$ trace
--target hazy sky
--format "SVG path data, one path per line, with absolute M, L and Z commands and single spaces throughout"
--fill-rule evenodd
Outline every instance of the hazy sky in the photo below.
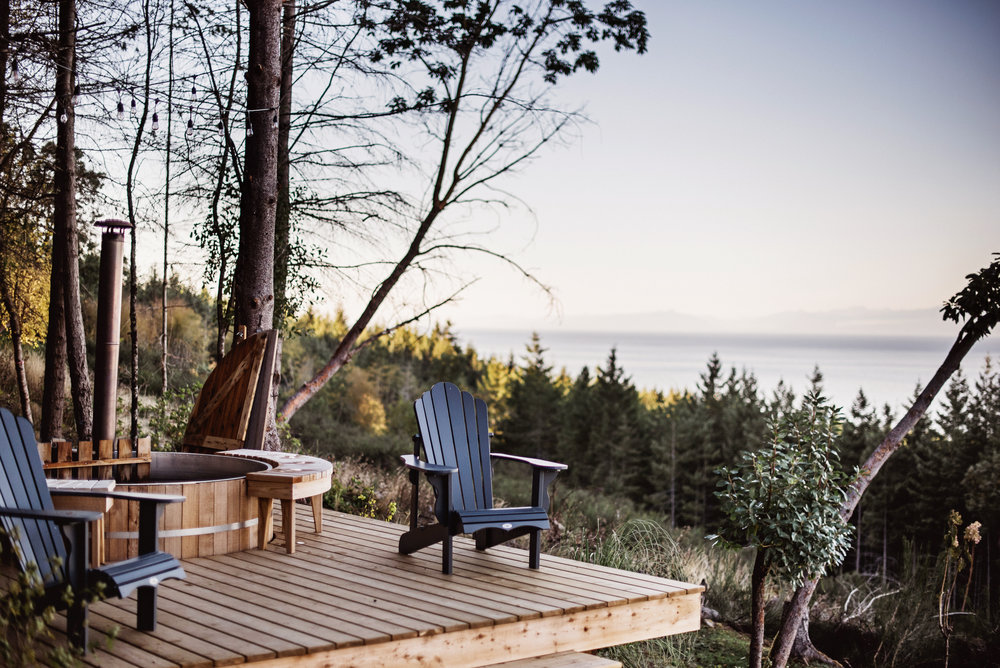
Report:
M 990 0 L 687 1 L 633 0 L 648 16 L 652 38 L 647 55 L 608 54 L 597 76 L 576 75 L 559 94 L 570 107 L 583 103 L 593 123 L 568 147 L 551 147 L 509 187 L 534 210 L 534 220 L 522 213 L 504 217 L 495 241 L 555 289 L 564 322 L 581 315 L 673 310 L 698 315 L 747 318 L 784 311 L 821 311 L 846 308 L 899 309 L 934 307 L 963 286 L 965 275 L 991 262 L 990 251 L 1000 251 L 1000 3 Z M 445 314 L 461 327 L 503 324 L 509 316 L 543 330 L 560 325 L 544 297 L 508 269 L 488 265 L 475 267 L 484 279 Z

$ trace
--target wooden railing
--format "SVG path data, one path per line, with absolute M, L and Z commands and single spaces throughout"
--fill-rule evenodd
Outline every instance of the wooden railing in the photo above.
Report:
M 85 441 L 76 443 L 69 441 L 38 442 L 38 448 L 47 477 L 66 479 L 90 479 L 95 480 L 116 479 L 122 482 L 148 477 L 151 455 L 151 438 L 143 437 L 138 439 L 134 447 L 130 439 L 101 440 L 96 443 Z

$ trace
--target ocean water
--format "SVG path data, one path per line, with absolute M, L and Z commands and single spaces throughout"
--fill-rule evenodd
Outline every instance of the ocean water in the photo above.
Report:
M 932 337 L 888 337 L 737 334 L 702 334 L 563 331 L 539 331 L 546 361 L 557 372 L 564 367 L 574 379 L 583 367 L 604 366 L 611 348 L 616 348 L 619 364 L 638 389 L 695 390 L 713 352 L 718 354 L 726 376 L 732 367 L 753 372 L 764 395 L 769 397 L 781 379 L 799 396 L 807 387 L 814 368 L 818 366 L 824 377 L 825 394 L 837 405 L 848 409 L 861 388 L 875 406 L 888 403 L 897 414 L 909 406 L 916 387 L 930 379 L 950 349 L 953 339 Z M 461 343 L 471 346 L 482 356 L 495 355 L 504 359 L 512 354 L 520 362 L 531 339 L 531 331 L 469 329 L 456 332 Z M 996 362 L 1000 356 L 1000 337 L 994 336 L 979 342 L 966 357 L 962 367 L 971 384 L 983 369 L 987 355 Z

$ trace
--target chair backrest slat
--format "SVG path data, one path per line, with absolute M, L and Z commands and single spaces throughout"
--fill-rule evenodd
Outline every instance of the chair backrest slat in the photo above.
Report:
M 0 408 L 0 461 L 4 472 L 0 479 L 0 501 L 4 506 L 27 510 L 53 510 L 53 505 L 42 470 L 42 466 L 31 424 L 25 418 L 15 418 L 9 410 Z M 9 535 L 16 529 L 19 535 L 18 544 L 22 568 L 30 562 L 35 563 L 45 584 L 63 579 L 63 571 L 52 562 L 57 557 L 65 564 L 67 553 L 63 537 L 57 526 L 53 522 L 4 517 L 2 522 Z
M 490 435 L 487 406 L 485 401 L 479 398 L 474 398 L 476 420 L 475 425 L 477 437 L 479 444 L 479 469 L 481 473 L 481 478 L 479 483 L 483 496 L 480 508 L 493 508 L 492 487 L 492 464 L 490 452 Z M 471 394 L 466 393 L 471 398 Z
M 485 402 L 449 383 L 438 383 L 420 397 L 414 405 L 426 459 L 429 463 L 456 467 L 459 471 L 457 476 L 452 476 L 451 487 L 452 507 L 457 510 L 492 508 L 492 479 L 490 462 L 488 416 Z
M 469 441 L 466 425 L 466 419 L 463 394 L 455 385 L 446 385 L 447 404 L 450 421 L 450 435 L 454 444 L 456 465 L 459 470 L 458 475 L 453 477 L 453 485 L 458 487 L 460 496 L 453 495 L 453 506 L 457 509 L 465 509 L 476 508 L 478 498 L 475 487 L 475 475 L 473 469 L 473 461 L 478 461 L 478 456 L 474 457 L 472 452 L 475 444 Z

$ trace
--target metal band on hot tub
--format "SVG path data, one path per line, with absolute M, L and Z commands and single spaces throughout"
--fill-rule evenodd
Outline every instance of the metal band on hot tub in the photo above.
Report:
M 212 534 L 243 529 L 252 527 L 258 525 L 258 518 L 253 518 L 245 521 L 222 525 L 169 530 L 161 530 L 157 533 L 159 538 L 167 538 L 186 537 L 200 535 Z M 105 532 L 106 538 L 119 540 L 138 539 L 139 534 L 137 532 Z

